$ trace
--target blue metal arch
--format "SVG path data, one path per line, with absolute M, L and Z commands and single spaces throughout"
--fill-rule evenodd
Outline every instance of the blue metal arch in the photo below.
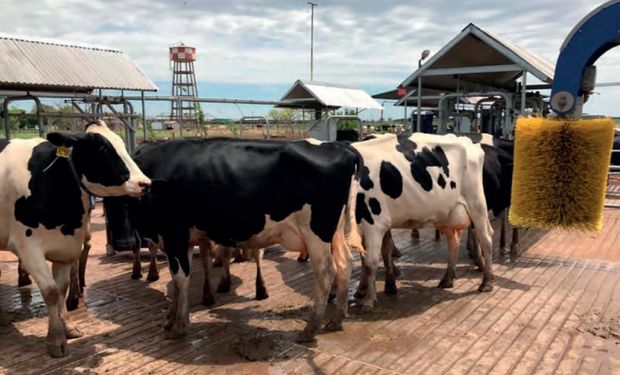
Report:
M 601 5 L 582 20 L 572 31 L 566 39 L 562 47 L 556 66 L 551 96 L 551 105 L 553 110 L 561 116 L 575 112 L 576 98 L 582 96 L 581 85 L 585 69 L 595 63 L 597 59 L 610 49 L 620 44 L 620 0 L 613 0 Z M 560 96 L 569 97 L 569 104 L 564 106 L 559 105 L 557 100 Z

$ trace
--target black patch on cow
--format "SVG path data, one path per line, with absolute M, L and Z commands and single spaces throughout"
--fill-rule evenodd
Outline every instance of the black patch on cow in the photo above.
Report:
M 466 135 L 472 142 L 476 144 L 481 142 L 483 138 L 483 134 L 481 133 L 472 133 Z
M 442 174 L 440 174 L 438 178 L 437 182 L 442 189 L 445 189 L 446 185 L 446 182 Z
M 362 220 L 366 220 L 370 225 L 375 224 L 368 207 L 365 202 L 365 193 L 358 193 L 356 197 L 356 223 L 360 224 Z
M 361 175 L 360 186 L 366 191 L 371 189 L 375 186 L 374 185 L 373 181 L 370 179 L 369 174 L 369 168 L 365 165 L 362 169 Z
M 34 147 L 27 167 L 31 175 L 28 185 L 31 194 L 27 197 L 20 197 L 15 203 L 15 219 L 30 228 L 38 228 L 40 224 L 49 230 L 59 227 L 63 235 L 73 235 L 76 229 L 82 227 L 82 217 L 85 212 L 81 198 L 81 191 L 71 172 L 66 159 L 58 159 L 46 172 L 42 171 L 50 165 L 56 157 L 56 147 L 48 142 L 44 142 Z
M 424 147 L 416 154 L 417 144 L 404 135 L 397 136 L 398 144 L 396 147 L 397 151 L 401 152 L 410 163 L 411 172 L 413 177 L 421 186 L 424 190 L 428 191 L 432 190 L 433 185 L 433 181 L 431 176 L 427 169 L 429 167 L 441 167 L 446 177 L 450 177 L 449 170 L 449 164 L 446 156 L 441 146 L 435 146 L 432 150 Z
M 110 142 L 100 134 L 89 133 L 85 135 L 85 141 L 80 143 L 75 149 L 74 161 L 77 170 L 85 175 L 89 182 L 98 183 L 104 186 L 119 186 L 129 180 L 130 174 L 126 165 Z
M 499 148 L 484 144 L 480 144 L 484 152 L 483 179 L 483 185 L 487 208 L 497 215 L 510 206 L 511 198 L 511 190 L 513 167 L 513 156 Z
M 381 189 L 386 195 L 394 199 L 398 198 L 402 194 L 403 186 L 403 181 L 402 176 L 399 170 L 391 163 L 387 161 L 382 161 L 380 169 L 379 177 Z
M 25 232 L 25 234 L 28 238 L 29 237 L 32 235 L 32 231 L 31 229 L 27 229 Z
M 452 188 L 453 190 L 456 189 L 456 182 L 452 181 L 450 183 L 451 190 Z
M 396 147 L 397 151 L 401 152 L 407 160 L 411 162 L 415 160 L 415 151 L 417 148 L 417 144 L 409 139 L 405 134 L 401 134 L 397 136 L 398 145 Z
M 7 147 L 10 142 L 9 140 L 0 140 L 0 153 Z
M 362 160 L 358 152 L 347 145 L 332 143 L 313 145 L 305 141 L 293 142 L 261 141 L 210 138 L 175 140 L 156 145 L 134 157 L 138 166 L 153 182 L 151 192 L 139 200 L 133 200 L 131 222 L 144 237 L 162 236 L 166 253 L 169 257 L 178 259 L 182 270 L 188 249 L 180 238 L 187 240 L 191 228 L 198 228 L 214 241 L 226 246 L 234 246 L 249 239 L 264 229 L 267 217 L 276 222 L 284 219 L 308 205 L 311 209 L 310 228 L 323 242 L 331 242 L 349 195 L 352 175 L 363 170 Z M 109 222 L 118 218 L 107 217 Z
M 376 198 L 372 197 L 371 197 L 368 204 L 372 213 L 375 215 L 380 215 L 381 211 L 381 207 L 380 203 Z

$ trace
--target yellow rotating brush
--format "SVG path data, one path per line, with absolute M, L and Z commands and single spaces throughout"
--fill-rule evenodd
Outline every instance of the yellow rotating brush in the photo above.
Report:
M 614 122 L 608 118 L 575 120 L 562 119 L 522 118 L 517 121 L 516 128 L 511 205 L 509 215 L 510 222 L 515 226 L 548 229 L 559 228 L 601 231 L 602 217 L 614 130 Z

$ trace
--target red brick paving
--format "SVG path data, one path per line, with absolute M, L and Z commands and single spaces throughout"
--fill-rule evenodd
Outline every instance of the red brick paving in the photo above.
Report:
M 477 293 L 482 274 L 474 270 L 465 255 L 460 256 L 454 290 L 436 289 L 445 267 L 446 247 L 444 242 L 434 243 L 432 230 L 423 230 L 421 242 L 412 246 L 407 231 L 394 231 L 395 241 L 405 255 L 397 261 L 403 273 L 398 281 L 399 295 L 392 297 L 380 293 L 378 306 L 372 313 L 360 314 L 353 303 L 343 332 L 320 334 L 317 345 L 306 347 L 294 343 L 295 335 L 304 325 L 313 289 L 311 266 L 295 262 L 296 255 L 275 251 L 266 255 L 263 263 L 264 275 L 270 298 L 260 302 L 253 300 L 255 268 L 252 263 L 232 264 L 233 292 L 217 296 L 217 305 L 210 309 L 200 306 L 202 277 L 199 261 L 192 266 L 191 323 L 188 338 L 176 341 L 165 340 L 161 327 L 167 306 L 166 285 L 170 279 L 164 259 L 159 261 L 161 279 L 154 283 L 130 280 L 131 255 L 124 253 L 105 258 L 103 225 L 96 225 L 87 274 L 86 304 L 71 315 L 86 336 L 69 342 L 69 356 L 54 360 L 45 353 L 46 310 L 36 287 L 17 288 L 16 258 L 6 251 L 0 254 L 0 371 L 8 373 L 54 373 L 245 374 L 333 373 L 344 374 L 463 374 L 467 373 L 562 374 L 620 374 L 620 209 L 606 209 L 604 229 L 598 234 L 557 231 L 523 231 L 521 241 L 525 254 L 515 261 L 495 254 L 496 289 L 491 293 Z M 356 259 L 352 290 L 359 278 L 359 263 Z M 95 211 L 94 223 L 102 224 L 101 211 Z M 247 345 L 261 345 L 260 352 Z M 220 276 L 216 268 L 213 283 Z M 379 280 L 378 290 L 383 290 L 383 282 Z

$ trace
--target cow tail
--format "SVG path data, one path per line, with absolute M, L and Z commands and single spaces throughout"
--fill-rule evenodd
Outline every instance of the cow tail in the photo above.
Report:
M 353 174 L 346 206 L 345 211 L 345 223 L 346 243 L 349 248 L 355 248 L 362 256 L 366 255 L 361 235 L 360 235 L 356 219 L 356 204 L 359 181 L 363 173 L 364 163 L 363 158 L 359 151 L 352 146 L 347 144 L 340 144 L 344 147 L 352 154 L 353 160 L 355 167 L 355 173 Z
M 349 248 L 354 248 L 363 256 L 367 255 L 363 245 L 362 238 L 359 232 L 356 217 L 356 210 L 357 188 L 358 184 L 354 178 L 352 181 L 347 203 L 345 210 L 345 223 L 346 243 Z

